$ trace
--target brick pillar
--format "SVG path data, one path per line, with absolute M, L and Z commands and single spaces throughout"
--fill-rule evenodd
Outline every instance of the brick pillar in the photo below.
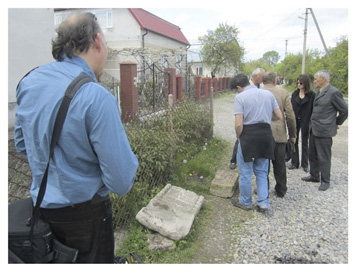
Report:
M 208 79 L 209 78 L 206 77 L 202 78 L 202 79 L 204 83 L 204 97 L 207 97 L 208 95 L 208 90 L 209 86 L 208 83 Z
M 177 95 L 176 96 L 176 100 L 181 102 L 182 100 L 183 84 L 183 79 L 182 75 L 176 75 L 176 91 Z
M 131 121 L 138 112 L 138 90 L 136 86 L 137 70 L 137 64 L 133 62 L 128 61 L 120 63 L 121 98 L 122 121 L 125 123 Z
M 213 85 L 214 93 L 217 93 L 217 89 L 218 91 L 217 87 L 218 87 L 217 83 L 217 79 L 215 76 L 213 79 Z
M 219 78 L 219 90 L 220 92 L 223 91 L 223 78 Z
M 230 88 L 229 83 L 230 85 L 230 78 L 228 77 L 226 77 L 226 90 L 229 90 Z
M 223 85 L 222 88 L 224 92 L 226 89 L 226 78 L 225 77 L 221 78 L 224 79 L 222 81 Z
M 165 70 L 164 68 L 165 78 L 165 95 L 167 98 L 169 94 L 172 94 L 173 96 L 173 105 L 176 101 L 176 69 L 174 68 L 166 68 Z
M 200 99 L 201 83 L 201 77 L 198 75 L 196 75 L 195 78 L 196 95 L 196 100 L 199 100 Z

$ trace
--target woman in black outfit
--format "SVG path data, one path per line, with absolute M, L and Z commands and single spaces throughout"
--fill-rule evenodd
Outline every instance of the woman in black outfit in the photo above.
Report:
M 298 146 L 299 138 L 299 133 L 301 129 L 302 146 L 301 151 L 301 166 L 305 172 L 308 172 L 308 163 L 309 157 L 308 150 L 309 130 L 310 120 L 313 108 L 313 103 L 316 95 L 312 91 L 310 85 L 310 79 L 307 75 L 301 74 L 297 80 L 297 90 L 292 93 L 291 100 L 296 119 L 297 137 L 295 144 L 295 149 L 296 151 L 292 153 L 292 157 L 291 164 L 288 169 L 292 169 L 299 168 L 300 164 L 299 157 L 299 150 Z

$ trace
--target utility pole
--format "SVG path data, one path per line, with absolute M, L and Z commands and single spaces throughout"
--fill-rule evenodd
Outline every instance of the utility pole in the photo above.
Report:
M 288 40 L 286 40 L 286 44 L 285 53 L 285 57 L 287 57 L 287 50 Z
M 305 70 L 306 54 L 306 47 L 307 31 L 308 15 L 308 8 L 306 8 L 305 22 L 304 37 L 303 51 L 302 68 L 302 74 L 305 74 Z
M 312 16 L 318 31 L 320 37 L 326 53 L 329 57 L 329 53 L 323 38 L 321 31 L 319 27 L 315 16 L 313 12 L 312 8 L 308 9 L 310 10 Z

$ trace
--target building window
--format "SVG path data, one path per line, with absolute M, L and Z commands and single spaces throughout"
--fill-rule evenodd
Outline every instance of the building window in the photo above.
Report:
M 94 14 L 97 18 L 97 22 L 98 21 L 101 28 L 109 28 L 113 27 L 113 24 L 112 11 L 96 11 L 98 12 L 94 12 Z
M 203 75 L 203 67 L 196 67 L 196 74 L 199 75 Z

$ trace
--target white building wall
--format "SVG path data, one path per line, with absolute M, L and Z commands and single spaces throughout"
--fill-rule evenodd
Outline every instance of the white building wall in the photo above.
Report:
M 14 127 L 16 104 L 16 87 L 20 79 L 30 70 L 40 65 L 53 61 L 53 58 L 51 52 L 51 41 L 55 34 L 54 19 L 54 13 L 53 9 L 39 8 L 9 8 L 8 11 L 8 94 L 8 127 L 10 135 L 13 131 Z

